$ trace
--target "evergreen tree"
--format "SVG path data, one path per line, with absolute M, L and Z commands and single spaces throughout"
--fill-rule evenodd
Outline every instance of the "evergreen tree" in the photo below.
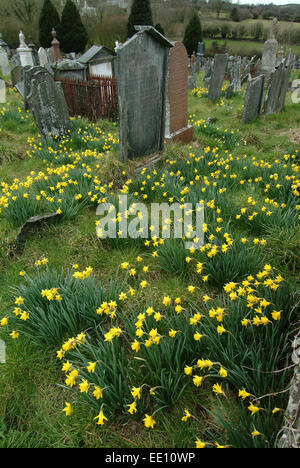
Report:
M 129 38 L 133 36 L 136 32 L 134 25 L 148 25 L 153 26 L 152 11 L 151 12 L 150 0 L 133 0 L 130 14 L 128 19 L 127 28 L 127 37 Z
M 238 8 L 236 7 L 234 7 L 231 11 L 230 17 L 232 20 L 233 21 L 238 22 L 240 21 L 240 17 Z
M 198 42 L 202 42 L 202 30 L 200 21 L 199 17 L 197 13 L 195 13 L 192 17 L 185 30 L 185 32 L 183 42 L 187 50 L 188 55 L 192 55 L 194 53 L 192 52 L 197 52 Z
M 51 32 L 53 27 L 58 32 L 60 25 L 60 20 L 59 15 L 55 7 L 51 2 L 51 0 L 44 0 L 39 20 L 39 41 L 41 46 L 45 48 L 49 48 L 51 46 L 52 38 Z
M 163 28 L 160 23 L 158 23 L 155 25 L 155 29 L 163 35 L 165 35 L 164 29 Z
M 75 5 L 72 0 L 67 0 L 62 12 L 61 23 L 58 33 L 58 38 L 60 42 L 60 46 L 62 50 L 66 53 L 74 52 L 78 53 L 84 50 L 88 42 L 88 35 L 86 30 L 81 20 L 79 11 Z

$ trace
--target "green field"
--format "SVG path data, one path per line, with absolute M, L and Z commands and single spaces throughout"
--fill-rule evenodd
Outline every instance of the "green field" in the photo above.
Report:
M 229 101 L 209 102 L 201 90 L 202 74 L 198 78 L 199 96 L 189 91 L 190 122 L 194 125 L 194 140 L 188 145 L 166 144 L 161 160 L 154 169 L 146 169 L 138 176 L 135 171 L 136 162 L 121 164 L 118 158 L 118 124 L 105 121 L 92 124 L 82 118 L 73 119 L 74 131 L 63 141 L 42 142 L 30 112 L 24 112 L 20 97 L 14 89 L 9 90 L 7 104 L 0 106 L 0 337 L 6 342 L 7 360 L 0 367 L 0 448 L 77 447 L 173 447 L 207 447 L 274 448 L 288 399 L 288 388 L 291 377 L 291 341 L 296 333 L 300 259 L 299 212 L 299 179 L 300 105 L 292 103 L 289 91 L 283 113 L 260 118 L 247 125 L 241 123 L 245 87 Z M 99 239 L 96 234 L 96 206 L 106 201 L 116 202 L 116 195 L 127 194 L 132 203 L 177 202 L 181 204 L 202 201 L 205 206 L 205 245 L 201 250 L 186 250 L 180 239 Z M 16 247 L 16 237 L 26 219 L 38 214 L 58 211 L 61 215 L 55 224 L 40 226 L 29 233 L 23 250 Z

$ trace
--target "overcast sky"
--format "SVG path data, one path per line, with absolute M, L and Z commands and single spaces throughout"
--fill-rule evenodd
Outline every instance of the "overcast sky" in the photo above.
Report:
M 270 4 L 272 3 L 276 5 L 283 5 L 292 4 L 296 4 L 300 5 L 300 0 L 241 0 L 238 2 L 237 0 L 233 0 L 232 3 L 249 4 Z

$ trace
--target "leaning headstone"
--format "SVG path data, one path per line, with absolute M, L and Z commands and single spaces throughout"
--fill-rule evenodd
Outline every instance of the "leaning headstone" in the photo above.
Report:
M 264 44 L 263 48 L 261 66 L 260 73 L 269 76 L 275 69 L 277 58 L 277 53 L 278 43 L 275 37 L 275 30 L 278 22 L 276 18 L 275 18 L 272 23 L 269 34 L 269 38 Z
M 227 54 L 216 54 L 214 58 L 214 62 L 210 81 L 209 86 L 208 94 L 208 98 L 212 100 L 216 100 L 220 98 L 221 94 L 222 85 L 224 80 L 226 70 L 227 60 Z
M 165 137 L 167 141 L 180 141 L 186 143 L 190 142 L 193 138 L 193 127 L 188 124 L 188 57 L 186 49 L 183 43 L 177 41 L 170 50 L 169 71 L 168 96 L 166 106 L 166 126 Z
M 45 69 L 45 68 L 38 66 L 34 66 L 36 67 L 26 67 L 23 71 L 24 92 L 24 97 L 23 95 L 24 101 L 24 109 L 28 111 L 29 107 L 27 99 L 29 94 L 30 94 L 31 88 L 31 84 L 35 74 L 39 72 L 46 74 L 48 73 Z
M 41 67 L 45 67 L 45 66 L 49 61 L 48 56 L 46 50 L 42 47 L 40 47 L 38 51 L 39 63 L 39 64 Z
M 119 124 L 120 157 L 121 161 L 157 152 L 163 149 L 165 130 L 165 120 L 169 49 L 174 45 L 151 26 L 136 26 L 137 33 L 123 44 L 116 48 L 118 68 L 118 97 L 120 126 Z
M 71 131 L 72 125 L 69 116 L 68 110 L 62 89 L 60 83 L 55 82 L 52 76 L 44 71 L 38 71 L 34 76 L 32 80 L 30 93 L 27 99 L 36 123 L 43 138 L 47 140 L 52 137 L 62 137 Z
M 26 44 L 24 35 L 21 30 L 19 36 L 20 42 L 19 49 L 18 47 L 17 51 L 19 55 L 22 67 L 23 66 L 34 66 L 34 63 L 32 51 Z
M 249 123 L 254 119 L 259 116 L 261 108 L 264 86 L 264 82 L 265 78 L 263 74 L 259 76 L 249 80 L 246 91 L 243 114 L 243 120 L 242 118 L 243 123 Z
M 276 111 L 281 112 L 282 111 L 284 106 L 286 94 L 287 94 L 289 82 L 289 78 L 291 73 L 292 65 L 291 65 L 287 67 L 284 67 L 282 71 L 281 86 L 278 99 L 278 105 Z
M 7 76 L 10 75 L 10 70 L 8 58 L 6 51 L 1 46 L 0 49 L 0 67 L 3 76 Z

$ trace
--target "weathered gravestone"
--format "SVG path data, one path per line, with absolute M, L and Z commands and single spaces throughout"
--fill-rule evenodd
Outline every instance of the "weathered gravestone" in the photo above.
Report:
M 20 81 L 15 85 L 18 91 L 24 100 L 25 92 L 24 88 L 25 84 L 24 82 L 25 80 L 25 72 L 33 67 L 29 66 L 22 67 L 21 65 L 20 76 Z
M 58 62 L 52 66 L 54 73 L 55 79 L 63 79 L 65 78 L 74 80 L 85 81 L 86 79 L 86 71 L 87 67 L 78 61 L 69 59 L 63 59 Z
M 37 66 L 31 67 L 28 66 L 24 68 L 22 76 L 24 84 L 24 92 L 23 96 L 24 102 L 24 109 L 27 110 L 29 109 L 29 106 L 27 98 L 30 93 L 31 89 L 31 83 L 33 79 L 35 74 L 39 72 L 41 73 L 48 74 L 44 67 Z M 41 74 L 40 77 L 41 79 Z
M 210 59 L 209 58 L 205 61 L 204 68 L 204 88 L 208 89 L 207 88 L 209 87 L 209 83 L 211 78 L 212 68 L 212 64 Z
M 34 66 L 34 61 L 32 51 L 26 44 L 25 41 L 25 37 L 21 30 L 19 35 L 20 43 L 18 50 L 17 48 L 17 51 L 18 52 L 20 59 L 22 67 L 27 66 Z
M 11 54 L 11 53 L 10 49 L 5 41 L 3 40 L 2 33 L 0 33 L 0 48 L 2 47 L 5 51 L 7 54 L 9 58 Z
M 225 94 L 225 98 L 227 99 L 231 99 L 233 95 L 234 90 L 234 86 L 235 85 L 231 84 L 226 88 Z
M 278 43 L 275 37 L 275 32 L 277 25 L 277 19 L 275 18 L 272 23 L 269 34 L 269 39 L 264 43 L 262 57 L 260 73 L 269 76 L 275 69 L 277 58 L 277 53 Z
M 116 49 L 118 68 L 118 85 L 119 123 L 120 159 L 124 161 L 128 159 L 150 154 L 162 150 L 164 142 L 165 130 L 165 118 L 168 72 L 169 48 L 174 45 L 151 26 L 136 26 L 137 33 L 127 41 Z
M 15 66 L 11 71 L 11 79 L 13 86 L 15 86 L 22 81 L 22 67 L 20 66 Z
M 240 91 L 241 89 L 241 60 L 242 59 L 238 58 L 233 62 L 230 73 L 231 83 L 233 86 L 233 90 L 236 91 Z
M 0 79 L 0 102 L 1 104 L 6 102 L 6 85 L 4 80 Z
M 21 66 L 21 62 L 20 57 L 18 53 L 14 53 L 16 54 L 13 54 L 11 61 L 12 65 L 12 68 L 19 66 Z
M 290 66 L 286 67 L 287 66 L 283 67 L 282 74 L 282 84 L 279 95 L 278 102 L 278 106 L 276 110 L 279 112 L 283 110 L 286 94 L 288 90 L 289 80 L 291 72 L 292 66 L 291 64 Z
M 227 63 L 227 54 L 216 54 L 214 58 L 214 63 L 213 65 L 211 78 L 209 83 L 208 96 L 209 99 L 214 100 L 219 99 L 221 95 L 221 90 L 225 75 Z
M 40 47 L 38 51 L 39 63 L 39 64 L 41 67 L 45 67 L 45 65 L 49 63 L 49 59 L 46 50 L 42 47 Z
M 52 137 L 61 137 L 67 134 L 72 128 L 71 122 L 69 116 L 68 110 L 64 96 L 60 83 L 55 82 L 53 78 L 49 73 L 39 71 L 34 74 L 31 83 L 31 88 L 30 93 L 27 98 L 28 102 L 36 123 L 43 138 L 47 140 Z
M 200 65 L 201 68 L 202 62 L 202 58 L 204 55 L 204 43 L 202 42 L 198 42 L 197 51 L 197 61 Z
M 249 79 L 251 72 L 252 68 L 254 67 L 256 56 L 253 56 L 250 61 L 246 64 L 242 74 L 241 77 L 241 85 L 242 85 Z
M 4 77 L 10 75 L 10 70 L 8 58 L 6 51 L 1 46 L 0 49 L 0 68 Z
M 261 107 L 264 87 L 264 80 L 265 78 L 263 74 L 259 76 L 249 80 L 246 91 L 243 114 L 243 120 L 242 118 L 243 123 L 249 123 L 260 114 Z
M 275 71 L 271 73 L 265 97 L 264 106 L 264 114 L 268 115 L 278 111 L 282 111 L 284 104 L 286 94 L 288 87 L 289 78 L 291 69 L 290 67 L 284 67 L 283 63 L 282 62 L 278 68 Z
M 169 67 L 168 98 L 166 105 L 166 129 L 165 136 L 167 140 L 180 141 L 187 143 L 193 139 L 193 127 L 188 125 L 188 57 L 186 49 L 183 43 L 177 41 L 170 50 Z

